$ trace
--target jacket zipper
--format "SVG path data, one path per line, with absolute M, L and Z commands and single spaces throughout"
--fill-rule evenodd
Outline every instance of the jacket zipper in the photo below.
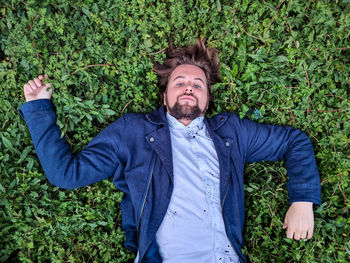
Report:
M 237 252 L 235 248 L 232 244 L 229 238 L 227 238 L 231 246 L 235 252 L 236 254 L 239 258 L 240 262 L 244 262 Z M 230 184 L 229 184 L 226 191 L 222 204 L 222 216 L 223 214 L 223 208 L 225 200 L 227 196 Z M 225 221 L 224 223 L 225 228 L 226 236 L 227 234 Z
M 148 182 L 146 193 L 144 198 L 143 201 L 142 205 L 139 219 L 138 223 L 137 240 L 138 245 L 139 243 L 140 230 L 141 220 L 145 204 L 149 191 L 153 175 L 153 173 L 157 156 L 155 156 L 154 159 L 152 169 L 149 177 Z
M 224 203 L 228 193 L 229 187 L 231 185 L 228 185 L 224 198 L 222 204 L 222 208 L 223 210 Z

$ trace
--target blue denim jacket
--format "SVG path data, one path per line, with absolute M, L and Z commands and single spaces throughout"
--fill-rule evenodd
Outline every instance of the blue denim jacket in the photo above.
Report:
M 48 180 L 53 184 L 62 188 L 71 189 L 88 185 L 113 176 L 113 181 L 117 188 L 125 193 L 121 204 L 122 224 L 126 238 L 125 246 L 135 252 L 139 250 L 139 262 L 161 262 L 155 236 L 167 210 L 173 187 L 172 154 L 169 129 L 164 109 L 161 108 L 148 114 L 126 114 L 108 126 L 93 139 L 80 153 L 72 154 L 70 147 L 65 138 L 60 139 L 60 131 L 56 123 L 56 116 L 51 101 L 46 99 L 24 103 L 18 111 L 26 122 L 34 144 L 35 149 Z M 246 119 L 240 119 L 235 113 L 222 113 L 204 121 L 214 143 L 218 156 L 220 171 L 220 194 L 223 217 L 227 235 L 242 263 L 247 261 L 241 250 L 243 243 L 242 233 L 244 224 L 244 195 L 243 184 L 244 166 L 246 162 L 275 161 L 285 158 L 289 179 L 287 186 L 289 193 L 290 203 L 297 201 L 308 201 L 320 205 L 320 180 L 312 145 L 308 137 L 301 131 L 292 127 L 260 124 Z

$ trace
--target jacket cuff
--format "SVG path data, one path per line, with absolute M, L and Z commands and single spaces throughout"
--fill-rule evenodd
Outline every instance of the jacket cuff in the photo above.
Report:
M 38 111 L 49 111 L 53 110 L 53 105 L 51 100 L 49 99 L 37 99 L 39 100 L 35 100 L 27 102 L 21 105 L 18 111 L 21 116 L 24 120 L 28 119 L 31 113 Z
M 307 184 L 300 184 L 298 185 L 293 185 L 293 187 L 289 186 L 288 188 L 289 196 L 289 204 L 293 203 L 294 202 L 311 202 L 316 205 L 321 205 L 321 200 L 320 187 L 317 186 L 319 185 L 311 186 Z

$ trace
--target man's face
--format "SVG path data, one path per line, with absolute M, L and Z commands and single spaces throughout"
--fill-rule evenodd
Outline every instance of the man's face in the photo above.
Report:
M 179 65 L 172 73 L 168 82 L 167 88 L 164 94 L 164 104 L 167 108 L 167 111 L 178 120 L 186 120 L 191 121 L 199 116 L 204 116 L 208 106 L 209 100 L 207 82 L 204 72 L 199 67 L 191 65 Z

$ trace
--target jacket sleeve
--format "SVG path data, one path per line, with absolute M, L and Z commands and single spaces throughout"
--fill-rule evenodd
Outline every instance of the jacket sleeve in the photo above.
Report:
M 313 148 L 311 141 L 305 133 L 292 127 L 284 126 L 261 124 L 245 119 L 240 120 L 242 130 L 245 134 L 246 158 L 247 162 L 271 161 L 286 160 L 287 171 L 289 179 L 287 185 L 289 195 L 290 203 L 298 201 L 308 201 L 318 205 L 321 205 L 320 188 L 320 179 Z
M 118 120 L 106 128 L 91 141 L 80 153 L 72 154 L 70 147 L 65 138 L 60 139 L 60 132 L 59 128 L 56 124 L 56 117 L 51 100 L 47 99 L 41 99 L 24 103 L 18 111 L 26 123 L 34 145 L 35 150 L 45 173 L 49 181 L 56 186 L 67 189 L 71 189 L 88 185 L 107 178 L 113 175 L 119 164 L 117 156 L 119 141 L 119 137 L 122 127 L 122 120 Z

